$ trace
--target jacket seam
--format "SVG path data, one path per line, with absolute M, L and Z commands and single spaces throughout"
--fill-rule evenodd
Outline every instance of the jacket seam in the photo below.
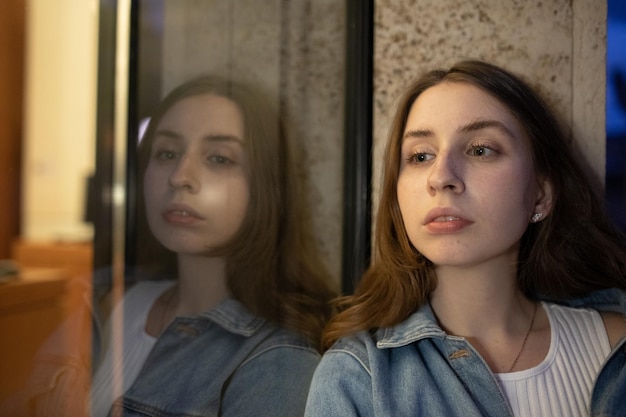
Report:
M 361 358 L 353 352 L 349 350 L 345 349 L 334 349 L 331 351 L 329 351 L 325 354 L 328 355 L 335 353 L 343 353 L 348 355 L 354 358 L 367 373 L 370 378 L 372 377 L 371 371 Z
M 318 352 L 310 348 L 287 343 L 282 343 L 267 347 L 255 353 L 248 358 L 240 364 L 239 369 L 243 367 L 248 363 L 264 354 L 265 354 L 272 350 L 280 348 L 287 348 L 301 350 L 309 353 L 316 357 L 321 357 Z

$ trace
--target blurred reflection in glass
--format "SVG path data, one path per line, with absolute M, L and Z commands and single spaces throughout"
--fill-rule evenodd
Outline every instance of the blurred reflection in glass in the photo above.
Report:
M 319 359 L 321 331 L 330 315 L 331 280 L 313 242 L 298 176 L 293 174 L 295 151 L 283 131 L 277 113 L 254 87 L 212 77 L 200 77 L 178 87 L 166 97 L 153 114 L 138 149 L 138 261 L 122 299 L 107 314 L 108 299 L 100 300 L 100 293 L 107 288 L 109 269 L 94 271 L 93 289 L 98 303 L 91 309 L 92 280 L 78 279 L 72 281 L 71 313 L 41 346 L 24 389 L 0 401 L 0 416 L 138 415 L 195 415 L 302 415 L 310 381 Z M 93 353 L 86 338 L 95 323 Z
M 95 417 L 110 414 L 138 415 L 140 409 L 161 415 L 255 415 L 292 416 L 302 414 L 312 372 L 319 361 L 320 333 L 330 313 L 328 301 L 332 296 L 329 277 L 310 238 L 296 176 L 292 172 L 292 150 L 274 110 L 254 88 L 231 81 L 202 76 L 178 87 L 166 97 L 152 116 L 139 149 L 140 206 L 146 209 L 139 216 L 139 263 L 144 277 L 126 291 L 123 301 L 113 308 L 112 315 L 123 314 L 123 329 L 104 329 L 102 354 L 92 385 L 91 408 Z M 122 340 L 120 354 L 110 347 Z

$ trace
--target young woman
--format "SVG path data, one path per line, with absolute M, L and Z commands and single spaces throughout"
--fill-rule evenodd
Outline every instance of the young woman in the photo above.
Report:
M 140 194 L 145 212 L 137 216 L 152 233 L 139 244 L 152 249 L 151 236 L 157 239 L 156 249 L 140 259 L 165 267 L 152 275 L 168 277 L 163 281 L 138 281 L 111 314 L 124 314 L 121 354 L 109 347 L 94 377 L 92 392 L 93 416 L 110 415 L 154 415 L 241 416 L 262 414 L 291 416 L 302 414 L 312 373 L 319 360 L 321 330 L 330 314 L 329 300 L 332 296 L 325 270 L 309 240 L 292 165 L 290 146 L 271 107 L 249 86 L 204 76 L 179 86 L 165 98 L 152 117 L 139 148 L 139 172 L 143 181 Z M 110 334 L 111 346 L 119 343 L 114 332 Z
M 527 84 L 507 71 L 487 63 L 466 60 L 447 70 L 429 71 L 407 89 L 394 119 L 385 158 L 384 179 L 376 231 L 376 257 L 353 295 L 341 300 L 342 311 L 330 321 L 324 336 L 327 350 L 314 376 L 306 409 L 306 416 L 579 416 L 622 415 L 626 407 L 626 377 L 625 322 L 626 256 L 623 240 L 610 226 L 603 213 L 601 202 L 577 161 L 553 115 Z

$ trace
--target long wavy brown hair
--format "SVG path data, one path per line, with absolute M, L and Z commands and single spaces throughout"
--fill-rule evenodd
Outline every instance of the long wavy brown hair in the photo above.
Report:
M 551 214 L 540 223 L 530 224 L 522 238 L 518 267 L 518 283 L 521 290 L 530 297 L 545 296 L 557 299 L 562 299 L 586 294 L 594 290 L 612 288 L 626 289 L 626 254 L 623 236 L 614 229 L 604 212 L 603 201 L 599 193 L 595 192 L 589 174 L 569 143 L 554 114 L 526 82 L 509 72 L 491 64 L 479 61 L 462 61 L 447 70 L 434 70 L 426 73 L 412 84 L 401 98 L 393 120 L 384 159 L 383 183 L 376 223 L 374 259 L 352 295 L 340 298 L 336 303 L 341 312 L 329 322 L 323 338 L 324 347 L 328 347 L 340 337 L 362 330 L 369 330 L 396 325 L 404 320 L 423 305 L 437 285 L 437 279 L 431 264 L 409 241 L 398 204 L 397 185 L 400 163 L 401 141 L 411 106 L 423 91 L 444 82 L 467 83 L 474 85 L 499 100 L 519 121 L 531 145 L 534 168 L 538 178 L 549 179 L 553 188 L 553 208 Z
M 174 89 L 159 105 L 153 113 L 138 150 L 138 233 L 142 238 L 138 253 L 138 261 L 144 270 L 150 270 L 153 276 L 174 278 L 177 274 L 176 255 L 163 247 L 150 232 L 143 210 L 143 177 L 147 167 L 154 134 L 159 122 L 172 106 L 184 98 L 209 93 L 229 99 L 237 105 L 243 116 L 245 152 L 249 166 L 250 199 L 247 214 L 236 236 L 225 246 L 213 251 L 212 255 L 226 257 L 228 284 L 233 296 L 254 313 L 302 334 L 319 348 L 322 330 L 331 314 L 330 301 L 335 295 L 331 285 L 331 279 L 313 241 L 305 201 L 301 193 L 303 179 L 295 173 L 294 145 L 284 131 L 278 113 L 260 90 L 251 85 L 209 76 L 203 76 L 187 82 Z

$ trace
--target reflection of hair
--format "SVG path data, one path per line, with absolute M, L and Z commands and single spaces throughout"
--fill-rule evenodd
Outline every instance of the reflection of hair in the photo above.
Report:
M 229 99 L 237 105 L 243 116 L 245 152 L 249 165 L 250 200 L 246 216 L 237 234 L 229 244 L 215 251 L 216 256 L 226 256 L 229 287 L 235 297 L 254 313 L 305 334 L 316 343 L 320 342 L 321 330 L 330 314 L 329 300 L 333 296 L 329 286 L 329 277 L 310 236 L 303 198 L 298 194 L 302 187 L 297 184 L 291 145 L 283 131 L 277 114 L 261 94 L 250 86 L 206 76 L 194 79 L 174 89 L 161 103 L 152 117 L 139 150 L 139 198 L 143 200 L 142 181 L 147 165 L 154 133 L 161 119 L 174 104 L 187 97 L 205 94 L 212 94 Z M 169 274 L 175 273 L 175 255 L 169 252 Z M 139 215 L 143 228 L 147 227 L 145 216 Z
M 530 225 L 522 239 L 518 268 L 518 280 L 521 290 L 531 297 L 539 295 L 562 298 L 584 294 L 597 289 L 616 287 L 626 289 L 626 255 L 622 238 L 611 226 L 603 211 L 600 198 L 595 194 L 590 182 L 577 162 L 553 114 L 527 84 L 515 76 L 493 65 L 477 61 L 464 61 L 447 70 L 437 70 L 426 73 L 409 87 L 401 99 L 393 121 L 386 151 L 380 206 L 377 216 L 376 237 L 376 256 L 353 295 L 340 300 L 339 304 L 344 310 L 329 322 L 324 339 L 326 347 L 341 336 L 360 330 L 391 326 L 401 322 L 422 305 L 436 286 L 436 278 L 431 263 L 421 255 L 410 242 L 405 230 L 397 199 L 397 182 L 399 171 L 401 142 L 407 119 L 412 105 L 423 91 L 442 82 L 456 82 L 472 84 L 499 100 L 517 118 L 529 141 L 537 177 L 550 180 L 553 188 L 553 208 L 550 216 L 539 223 Z

